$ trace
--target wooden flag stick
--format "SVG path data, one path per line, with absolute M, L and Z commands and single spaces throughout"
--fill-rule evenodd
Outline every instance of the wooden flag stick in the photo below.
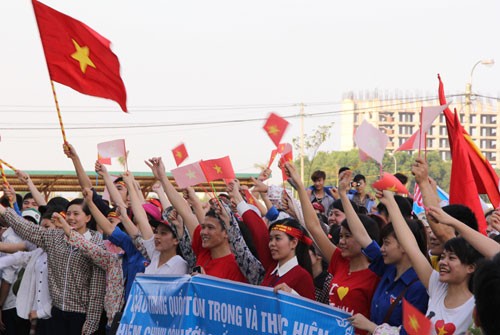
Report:
M 18 170 L 16 169 L 11 165 L 6 162 L 2 159 L 0 159 L 0 163 L 6 166 L 10 169 L 14 171 Z
M 5 172 L 2 164 L 0 162 L 0 171 L 1 175 L 4 185 L 8 186 L 9 184 L 7 180 Z
M 58 118 L 62 134 L 63 140 L 65 144 L 68 143 L 67 141 L 64 127 L 60 110 L 56 93 L 54 83 L 51 79 L 51 85 L 54 99 L 56 107 Z
M 420 132 L 419 141 L 418 156 L 420 159 L 421 155 L 421 145 L 423 132 L 422 130 L 423 112 L 423 108 L 421 105 L 420 120 L 420 125 L 419 134 Z

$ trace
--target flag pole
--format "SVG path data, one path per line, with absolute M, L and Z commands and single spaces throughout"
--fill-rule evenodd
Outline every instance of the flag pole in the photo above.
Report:
M 54 83 L 51 79 L 50 81 L 51 85 L 54 99 L 56 107 L 58 118 L 61 130 L 64 143 L 64 144 L 68 143 L 67 140 L 61 114 L 60 110 L 56 93 Z
M 421 155 L 421 149 L 422 135 L 422 131 L 423 113 L 423 106 L 421 106 L 420 119 L 420 127 L 419 132 L 420 134 L 419 139 L 419 143 L 418 156 L 420 159 Z
M 16 169 L 11 165 L 6 162 L 2 159 L 0 159 L 0 163 L 5 165 L 10 169 L 14 171 L 18 170 Z
M 9 186 L 9 184 L 7 180 L 6 176 L 2 163 L 0 163 L 0 171 L 2 179 L 4 183 L 4 185 Z

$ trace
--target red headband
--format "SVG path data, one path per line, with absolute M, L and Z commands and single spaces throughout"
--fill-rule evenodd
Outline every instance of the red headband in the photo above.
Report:
M 120 218 L 120 217 L 116 211 L 111 211 L 107 214 L 107 218 Z
M 296 238 L 300 241 L 304 243 L 309 246 L 313 243 L 311 239 L 304 234 L 300 229 L 292 227 L 279 224 L 275 225 L 271 230 L 277 230 L 285 233 L 291 236 Z

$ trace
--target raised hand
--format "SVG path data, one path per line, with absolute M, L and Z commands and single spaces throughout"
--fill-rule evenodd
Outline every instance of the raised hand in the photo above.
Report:
M 412 166 L 412 170 L 411 171 L 412 173 L 415 177 L 416 182 L 420 184 L 421 183 L 426 182 L 429 180 L 428 171 L 428 165 L 426 161 L 422 158 L 416 158 L 415 162 Z
M 144 162 L 151 169 L 156 179 L 161 180 L 162 176 L 165 175 L 165 167 L 162 161 L 161 157 L 154 157 Z
M 270 177 L 272 171 L 268 168 L 262 170 L 257 179 L 262 182 L 266 180 Z
M 68 158 L 72 159 L 77 157 L 77 153 L 75 149 L 70 143 L 67 142 L 63 144 L 63 149 L 64 153 L 67 157 Z
M 340 194 L 347 194 L 347 192 L 350 188 L 350 184 L 352 177 L 352 171 L 350 170 L 345 170 L 347 171 L 343 171 L 339 176 L 339 180 L 338 191 Z
M 289 162 L 286 162 L 284 166 L 286 175 L 294 181 L 296 185 L 302 185 L 302 182 L 300 176 L 295 167 L 293 163 Z
M 15 170 L 15 174 L 16 176 L 19 180 L 20 181 L 26 184 L 27 184 L 30 178 L 30 177 L 27 173 L 20 170 Z
M 253 191 L 261 193 L 267 193 L 268 189 L 268 186 L 261 181 L 260 179 L 256 179 L 252 177 L 251 178 L 251 179 L 254 185 L 253 190 Z
M 97 160 L 95 164 L 95 171 L 98 175 L 103 176 L 108 173 L 107 169 L 105 165 L 101 163 Z
M 82 191 L 82 195 L 85 200 L 86 203 L 89 204 L 93 202 L 93 193 L 91 189 L 89 188 L 84 188 Z

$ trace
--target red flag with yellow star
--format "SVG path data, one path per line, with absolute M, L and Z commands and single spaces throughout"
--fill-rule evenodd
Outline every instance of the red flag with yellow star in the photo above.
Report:
M 188 157 L 188 154 L 185 146 L 184 143 L 181 143 L 173 149 L 172 150 L 177 167 L 178 166 Z
M 468 153 L 466 159 L 469 160 L 471 171 L 479 194 L 487 194 L 490 201 L 494 207 L 500 206 L 500 197 L 499 178 L 489 161 L 484 156 L 478 147 L 476 146 L 471 137 L 461 124 L 455 124 L 454 116 L 450 109 L 448 107 L 444 111 L 448 132 L 448 137 L 450 145 L 450 149 L 453 155 L 454 141 L 462 137 L 466 140 L 462 148 Z M 439 88 L 438 90 L 440 102 L 443 105 L 447 103 L 444 91 L 444 87 L 439 75 L 438 74 L 439 84 Z M 460 202 L 455 202 L 450 191 L 450 203 L 458 203 Z M 455 132 L 454 130 L 455 127 L 459 127 L 461 131 Z
M 276 114 L 275 113 L 271 113 L 263 127 L 275 145 L 278 147 L 287 127 L 290 123 L 284 119 Z
M 36 0 L 32 0 L 33 7 L 39 30 L 50 78 L 54 81 L 70 87 L 83 94 L 110 99 L 117 102 L 123 111 L 127 113 L 126 100 L 126 90 L 120 75 L 120 65 L 117 57 L 111 50 L 110 46 L 111 42 L 83 23 L 53 9 Z
M 226 156 L 221 158 L 209 160 L 201 161 L 200 165 L 206 177 L 207 181 L 211 181 L 223 179 L 235 179 L 235 174 L 229 156 Z
M 408 335 L 426 335 L 430 334 L 431 330 L 431 321 L 425 317 L 425 315 L 416 308 L 410 304 L 407 300 L 403 298 L 403 326 L 406 331 Z
M 247 203 L 251 205 L 256 206 L 256 201 L 251 192 L 247 189 L 244 190 L 246 201 Z
M 393 175 L 389 173 L 385 172 L 384 172 L 381 178 L 374 183 L 373 182 L 372 187 L 378 190 L 386 190 L 394 192 L 400 194 L 408 194 L 408 191 L 404 185 Z

